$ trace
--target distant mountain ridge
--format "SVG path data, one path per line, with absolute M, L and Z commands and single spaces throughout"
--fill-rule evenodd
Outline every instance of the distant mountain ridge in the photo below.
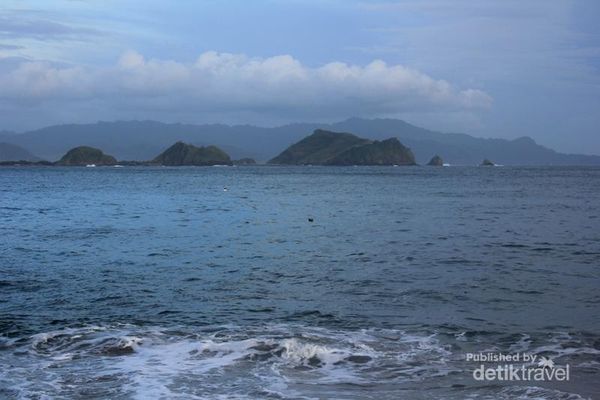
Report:
M 270 159 L 317 128 L 338 132 L 347 132 L 372 140 L 383 140 L 394 136 L 412 150 L 418 164 L 425 164 L 437 153 L 445 162 L 456 165 L 478 165 L 485 157 L 503 165 L 600 165 L 600 156 L 567 154 L 562 154 L 537 144 L 531 138 L 525 137 L 513 140 L 477 138 L 466 134 L 438 132 L 418 127 L 398 119 L 369 119 L 352 118 L 332 124 L 299 123 L 270 128 L 242 125 L 231 126 L 219 124 L 198 125 L 149 121 L 132 121 L 100 122 L 92 124 L 73 124 L 52 126 L 20 134 L 0 133 L 0 141 L 17 145 L 42 158 L 51 161 L 59 159 L 67 150 L 83 143 L 100 148 L 119 159 L 130 160 L 150 160 L 177 140 L 196 145 L 217 145 L 235 159 L 250 157 L 262 162 Z
M 10 143 L 4 143 L 0 142 L 0 161 L 39 161 L 40 158 L 32 154 L 28 151 L 20 146 Z

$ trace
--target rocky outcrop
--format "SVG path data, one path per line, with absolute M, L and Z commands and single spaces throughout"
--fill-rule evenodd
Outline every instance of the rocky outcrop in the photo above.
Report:
M 250 158 L 240 158 L 242 159 L 234 160 L 233 163 L 235 165 L 255 165 L 256 163 L 256 161 L 254 159 Z
M 435 155 L 428 163 L 427 165 L 430 166 L 443 166 L 443 160 L 439 155 Z

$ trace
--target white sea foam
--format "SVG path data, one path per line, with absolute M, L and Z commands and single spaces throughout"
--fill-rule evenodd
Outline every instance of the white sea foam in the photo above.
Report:
M 409 333 L 398 330 L 371 329 L 351 331 L 289 325 L 275 325 L 246 328 L 236 326 L 170 329 L 118 325 L 110 327 L 95 326 L 65 329 L 32 335 L 26 343 L 10 340 L 14 355 L 0 365 L 0 386 L 17 398 L 66 396 L 77 397 L 82 387 L 110 388 L 116 396 L 139 399 L 156 398 L 180 399 L 251 398 L 312 398 L 331 397 L 340 390 L 358 386 L 420 384 L 424 381 L 442 379 L 453 373 L 459 373 L 463 367 L 454 364 L 459 357 L 434 334 Z M 574 338 L 557 335 L 531 351 L 542 352 L 559 352 L 561 343 Z M 582 346 L 576 350 L 563 349 L 562 354 L 599 354 L 594 348 Z M 512 345 L 515 349 L 529 346 L 531 339 L 525 335 Z M 528 398 L 526 393 L 511 391 L 515 397 Z M 472 398 L 487 398 L 484 390 Z M 587 368 L 597 368 L 597 364 L 588 361 Z M 534 389 L 530 394 L 535 398 L 541 389 Z M 320 396 L 325 390 L 331 390 L 331 395 Z M 511 398 L 506 392 L 497 398 Z M 27 356 L 17 356 L 24 351 Z M 466 343 L 457 339 L 455 343 Z

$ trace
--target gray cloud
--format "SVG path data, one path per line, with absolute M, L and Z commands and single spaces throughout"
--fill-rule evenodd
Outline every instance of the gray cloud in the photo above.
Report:
M 119 107 L 126 106 L 135 109 L 159 109 L 163 111 L 199 110 L 226 113 L 250 112 L 277 115 L 291 115 L 320 116 L 339 113 L 350 115 L 362 114 L 366 111 L 373 113 L 392 113 L 412 111 L 474 111 L 491 107 L 491 97 L 478 89 L 460 89 L 443 80 L 437 80 L 417 70 L 376 60 L 364 66 L 334 62 L 316 67 L 308 67 L 289 55 L 284 55 L 267 58 L 253 58 L 240 54 L 210 52 L 202 53 L 194 63 L 182 63 L 171 60 L 146 59 L 138 52 L 126 52 L 115 66 L 105 67 L 67 66 L 35 61 L 12 64 L 13 68 L 0 76 L 0 97 L 6 101 L 34 104 L 57 101 L 77 102 L 101 99 L 109 99 Z

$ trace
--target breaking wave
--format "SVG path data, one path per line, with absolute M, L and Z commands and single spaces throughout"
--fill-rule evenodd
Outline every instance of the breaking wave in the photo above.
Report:
M 380 329 L 347 331 L 292 325 L 276 325 L 257 327 L 217 326 L 196 329 L 182 328 L 139 327 L 130 325 L 69 328 L 22 337 L 1 339 L 0 396 L 19 398 L 68 398 L 91 396 L 118 398 L 318 398 L 363 397 L 376 386 L 380 398 L 397 398 L 398 393 L 414 390 L 419 392 L 430 383 L 435 387 L 460 387 L 463 392 L 457 397 L 445 392 L 447 398 L 464 398 L 466 386 L 460 384 L 468 369 L 463 360 L 462 344 L 466 335 L 457 334 L 454 342 L 447 340 L 447 335 Z M 489 388 L 471 389 L 471 398 L 537 398 L 576 399 L 572 395 L 540 388 L 508 388 L 488 394 Z M 559 354 L 560 340 L 576 340 L 559 335 L 545 345 L 532 350 L 541 354 L 556 352 L 556 356 L 579 354 L 597 358 L 599 350 L 583 346 Z M 523 346 L 528 337 L 514 338 L 513 346 Z M 586 366 L 597 370 L 599 366 L 591 358 Z

